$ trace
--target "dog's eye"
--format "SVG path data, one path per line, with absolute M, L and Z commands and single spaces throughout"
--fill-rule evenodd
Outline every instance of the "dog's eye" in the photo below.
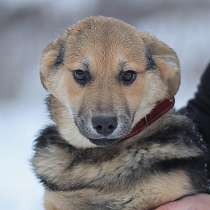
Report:
M 74 70 L 73 72 L 73 76 L 76 82 L 80 84 L 81 85 L 85 85 L 90 81 L 91 77 L 89 72 L 87 71 L 82 70 L 78 69 L 79 70 Z
M 125 85 L 129 85 L 133 83 L 135 80 L 137 76 L 137 73 L 135 71 L 131 70 L 126 70 L 128 71 L 121 71 L 119 75 L 119 78 L 120 82 L 121 82 Z

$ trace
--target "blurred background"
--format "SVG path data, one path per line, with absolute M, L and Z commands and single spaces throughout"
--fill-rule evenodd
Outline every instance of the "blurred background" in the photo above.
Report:
M 100 15 L 117 17 L 137 26 L 142 31 L 151 32 L 174 48 L 180 59 L 182 70 L 182 83 L 177 99 L 176 107 L 178 108 L 184 105 L 189 98 L 193 96 L 201 74 L 210 60 L 210 0 L 131 0 L 62 0 L 58 1 L 36 0 L 0 0 L 0 129 L 1 133 L 0 142 L 0 209 L 9 210 L 43 210 L 42 205 L 42 187 L 35 178 L 32 172 L 29 161 L 32 155 L 32 143 L 41 128 L 49 122 L 44 100 L 46 93 L 40 84 L 39 75 L 39 62 L 42 49 L 52 40 L 65 30 L 64 29 L 82 18 L 92 15 Z

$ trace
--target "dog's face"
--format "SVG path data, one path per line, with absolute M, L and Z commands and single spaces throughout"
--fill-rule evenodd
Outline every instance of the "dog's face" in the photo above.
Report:
M 41 79 L 44 86 L 57 100 L 56 111 L 53 111 L 54 118 L 62 135 L 73 145 L 79 147 L 90 147 L 98 145 L 107 145 L 125 137 L 131 130 L 138 121 L 151 111 L 157 102 L 171 96 L 175 95 L 179 85 L 179 66 L 177 57 L 174 51 L 166 45 L 150 35 L 146 33 L 139 32 L 131 26 L 123 22 L 112 18 L 98 17 L 90 17 L 80 22 L 69 29 L 58 39 L 47 47 L 43 54 L 41 65 Z

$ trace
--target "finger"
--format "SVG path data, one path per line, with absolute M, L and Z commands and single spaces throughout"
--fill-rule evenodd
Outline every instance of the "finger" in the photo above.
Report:
M 160 207 L 157 209 L 155 210 L 210 210 L 210 195 L 205 194 L 201 194 L 199 195 L 187 197 L 178 201 L 172 202 Z
M 176 206 L 177 206 L 175 202 L 171 202 L 167 204 L 159 207 L 160 208 L 154 209 L 157 210 L 176 210 Z

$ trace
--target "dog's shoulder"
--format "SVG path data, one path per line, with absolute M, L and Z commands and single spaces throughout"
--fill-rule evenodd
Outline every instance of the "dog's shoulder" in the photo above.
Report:
M 35 154 L 32 161 L 35 171 L 44 184 L 54 186 L 53 188 L 56 189 L 56 185 L 59 185 L 60 189 L 77 189 L 89 186 L 96 187 L 116 186 L 119 187 L 123 182 L 123 187 L 127 182 L 131 185 L 139 180 L 143 176 L 143 172 L 148 171 L 148 174 L 152 174 L 157 171 L 167 171 L 179 168 L 185 170 L 187 166 L 193 164 L 198 165 L 204 160 L 206 147 L 202 144 L 200 136 L 193 124 L 188 118 L 177 114 L 170 114 L 170 116 L 165 120 L 160 129 L 149 136 L 138 140 L 123 146 L 116 146 L 101 148 L 79 149 L 68 144 L 60 135 L 56 127 L 52 126 L 46 128 L 42 131 L 40 136 L 36 139 L 35 148 Z M 118 181 L 121 176 L 121 182 Z
M 41 131 L 37 138 L 35 139 L 34 144 L 34 150 L 36 151 L 38 149 L 45 148 L 51 145 L 55 145 L 65 147 L 70 149 L 74 148 L 64 140 L 59 133 L 57 127 L 54 125 L 50 125 L 41 130 Z
M 167 115 L 163 122 L 160 122 L 160 126 L 158 130 L 148 137 L 147 138 L 148 141 L 154 141 L 157 143 L 164 144 L 168 143 L 175 144 L 185 144 L 189 146 L 195 146 L 199 148 L 204 151 L 206 151 L 206 145 L 200 133 L 197 128 L 195 123 L 188 117 L 177 112 L 173 111 Z

